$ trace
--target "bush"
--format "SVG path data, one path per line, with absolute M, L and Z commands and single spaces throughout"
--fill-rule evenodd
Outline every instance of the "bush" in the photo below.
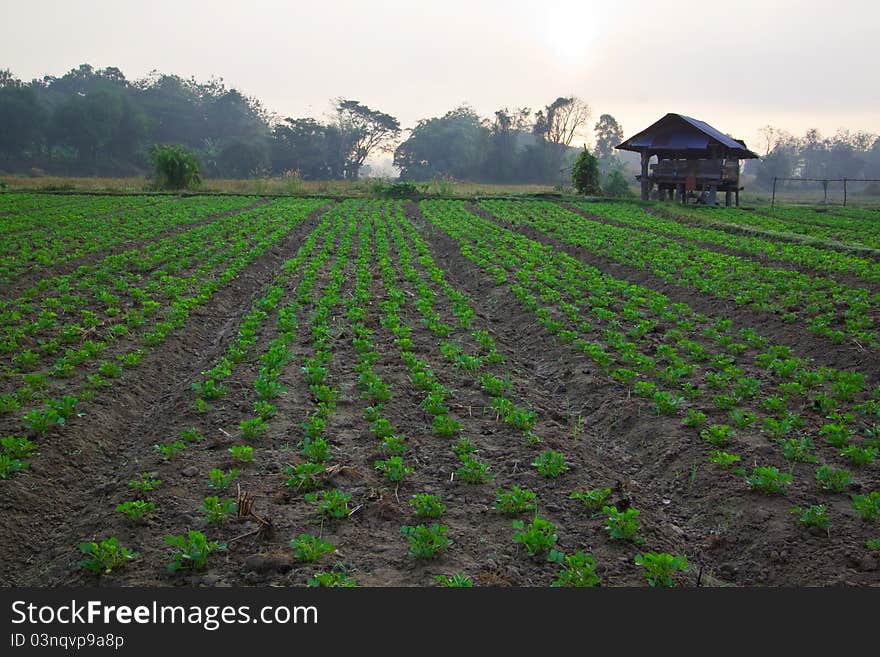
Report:
M 179 145 L 162 145 L 156 144 L 151 148 L 150 155 L 154 167 L 155 183 L 159 189 L 191 189 L 196 187 L 200 184 L 199 165 L 194 153 Z
M 588 195 L 599 195 L 602 193 L 599 181 L 598 159 L 585 149 L 578 157 L 572 169 L 572 183 L 578 193 Z
M 610 197 L 621 198 L 628 198 L 635 197 L 624 174 L 619 170 L 615 169 L 608 173 L 603 190 L 605 195 Z
M 381 179 L 377 179 L 371 183 L 370 188 L 372 193 L 377 196 L 389 198 L 409 198 L 417 196 L 424 193 L 424 189 L 415 183 L 406 181 L 392 182 Z

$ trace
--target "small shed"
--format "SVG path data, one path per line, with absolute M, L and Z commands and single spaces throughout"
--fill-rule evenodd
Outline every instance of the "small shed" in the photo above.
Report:
M 635 177 L 641 184 L 641 195 L 644 200 L 650 199 L 655 185 L 657 189 L 656 198 L 663 200 L 677 200 L 685 204 L 690 199 L 716 205 L 718 192 L 725 192 L 725 205 L 730 206 L 733 193 L 739 206 L 739 193 L 743 188 L 740 183 L 740 160 L 760 157 L 747 148 L 744 142 L 730 137 L 704 122 L 681 114 L 669 113 L 647 128 L 616 146 L 617 149 L 641 153 L 641 174 Z M 655 155 L 657 162 L 650 162 Z

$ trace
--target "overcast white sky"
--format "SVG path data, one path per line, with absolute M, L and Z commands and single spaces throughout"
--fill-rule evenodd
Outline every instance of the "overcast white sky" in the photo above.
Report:
M 223 77 L 228 84 L 262 100 L 268 109 L 282 116 L 323 116 L 335 96 L 350 97 L 398 117 L 406 128 L 421 118 L 437 116 L 465 101 L 486 117 L 502 106 L 542 107 L 561 95 L 576 94 L 591 104 L 595 115 L 611 113 L 631 135 L 669 111 L 692 115 L 757 146 L 757 129 L 768 123 L 799 134 L 813 126 L 830 135 L 840 126 L 880 133 L 880 2 L 864 0 L 732 0 L 715 3 L 686 0 L 532 0 L 445 0 L 441 2 L 384 0 L 248 1 L 217 0 L 213 2 L 101 0 L 2 0 L 0 19 L 0 66 L 25 79 L 61 74 L 81 63 L 119 67 L 132 80 L 154 69 L 198 78 Z

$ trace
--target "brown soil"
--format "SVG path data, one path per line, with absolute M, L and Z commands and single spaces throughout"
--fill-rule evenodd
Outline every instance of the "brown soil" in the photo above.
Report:
M 510 293 L 462 256 L 456 243 L 409 206 L 408 214 L 453 285 L 469 295 L 476 314 L 473 328 L 489 329 L 506 361 L 498 370 L 512 373 L 514 401 L 539 412 L 537 432 L 546 442 L 538 447 L 526 446 L 520 433 L 495 420 L 477 380 L 453 367 L 438 353 L 437 340 L 421 322 L 409 283 L 399 283 L 408 298 L 400 319 L 413 328 L 414 351 L 454 393 L 452 411 L 496 478 L 491 484 L 469 485 L 452 475 L 459 464 L 450 449 L 452 440 L 434 436 L 391 334 L 379 324 L 385 291 L 377 266 L 367 320 L 379 359 L 374 367 L 394 391 L 385 413 L 408 442 L 407 460 L 416 470 L 397 488 L 380 477 L 373 466 L 379 445 L 362 416 L 365 401 L 360 396 L 349 324 L 342 304 L 332 312 L 330 382 L 342 393 L 329 430 L 334 469 L 328 483 L 351 494 L 354 513 L 347 520 L 322 522 L 301 494 L 284 486 L 283 465 L 298 462 L 299 424 L 316 405 L 299 371 L 300 359 L 315 349 L 306 329 L 312 309 L 303 306 L 297 316 L 301 328 L 291 349 L 294 355 L 281 378 L 288 392 L 274 402 L 279 411 L 265 434 L 254 440 L 255 462 L 237 465 L 226 450 L 238 441 L 238 422 L 249 416 L 255 396 L 251 386 L 261 352 L 276 335 L 274 313 L 261 328 L 259 341 L 229 379 L 229 392 L 208 415 L 193 412 L 190 384 L 223 353 L 236 334 L 239 318 L 316 224 L 315 219 L 300 224 L 282 244 L 268 252 L 190 318 L 187 326 L 124 375 L 114 393 L 105 393 L 59 435 L 44 440 L 29 472 L 0 483 L 0 583 L 19 586 L 126 585 L 302 585 L 310 575 L 342 561 L 359 585 L 434 585 L 434 575 L 467 572 L 478 585 L 548 585 L 558 568 L 541 558 L 528 558 L 512 539 L 511 519 L 491 510 L 497 487 L 521 486 L 536 491 L 541 515 L 556 524 L 562 551 L 589 550 L 596 558 L 604 586 L 641 585 L 645 581 L 632 556 L 645 550 L 688 554 L 692 570 L 677 577 L 685 585 L 880 584 L 880 564 L 864 547 L 864 526 L 854 519 L 845 495 L 830 503 L 835 524 L 830 535 L 815 535 L 795 525 L 787 508 L 814 496 L 810 466 L 797 466 L 795 486 L 784 496 L 769 498 L 747 493 L 741 479 L 708 463 L 708 449 L 674 419 L 654 416 L 646 403 L 598 373 L 593 363 L 546 332 Z M 245 535 L 259 527 L 252 522 L 207 525 L 197 507 L 208 494 L 207 473 L 213 467 L 241 469 L 240 486 L 255 497 L 257 513 L 272 520 L 272 532 Z M 442 519 L 454 544 L 436 560 L 411 559 L 400 526 L 419 523 L 406 502 L 416 492 L 440 493 L 448 509 Z M 612 487 L 614 504 L 640 508 L 643 546 L 610 541 L 599 517 L 590 517 L 569 494 L 573 489 Z M 166 573 L 170 552 L 163 537 L 196 528 L 229 546 L 211 557 L 208 569 L 191 575 Z M 78 542 L 112 535 L 141 554 L 123 570 L 98 579 L 77 568 Z M 139 472 L 154 470 L 164 482 L 151 498 L 158 504 L 155 517 L 143 525 L 130 524 L 114 511 L 115 504 L 134 497 L 126 482 Z M 297 563 L 288 542 L 301 533 L 321 535 L 336 546 L 339 553 L 318 565 Z M 191 425 L 201 428 L 206 438 L 165 463 L 151 449 Z M 549 447 L 563 452 L 572 468 L 555 480 L 540 477 L 530 463 L 538 452 Z M 766 462 L 775 446 L 759 444 L 742 448 L 743 460 Z M 436 310 L 451 324 L 451 306 L 437 287 Z M 341 296 L 344 304 L 354 284 L 352 256 Z M 317 296 L 335 259 L 331 257 L 318 277 Z M 454 335 L 466 343 L 468 330 Z

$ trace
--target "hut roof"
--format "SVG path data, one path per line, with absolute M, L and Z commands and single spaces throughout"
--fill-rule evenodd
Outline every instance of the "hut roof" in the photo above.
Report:
M 711 147 L 718 149 L 723 155 L 740 159 L 751 159 L 760 157 L 748 149 L 743 141 L 731 138 L 705 122 L 681 114 L 669 113 L 647 128 L 616 146 L 617 149 L 641 152 L 649 151 L 653 154 L 666 155 L 670 157 L 709 157 Z

